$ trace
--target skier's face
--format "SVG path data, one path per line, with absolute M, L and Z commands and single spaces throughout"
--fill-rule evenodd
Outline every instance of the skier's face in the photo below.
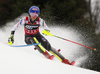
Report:
M 36 13 L 30 13 L 31 19 L 34 20 L 38 17 L 38 14 Z

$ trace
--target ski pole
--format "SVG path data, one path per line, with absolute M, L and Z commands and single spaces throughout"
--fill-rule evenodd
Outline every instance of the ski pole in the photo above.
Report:
M 36 43 L 34 44 L 23 45 L 9 45 L 7 46 L 16 47 L 24 47 L 37 45 L 41 44 L 42 43 Z
M 49 36 L 53 36 L 64 40 L 68 41 L 81 46 L 94 50 L 96 50 L 96 48 L 93 48 L 79 43 L 66 39 L 52 34 L 48 31 L 44 30 L 43 29 L 42 33 Z
M 74 43 L 75 44 L 77 44 L 87 48 L 91 49 L 95 51 L 96 49 L 97 48 L 93 48 L 82 44 L 69 40 L 61 37 L 54 35 L 50 35 L 64 40 Z

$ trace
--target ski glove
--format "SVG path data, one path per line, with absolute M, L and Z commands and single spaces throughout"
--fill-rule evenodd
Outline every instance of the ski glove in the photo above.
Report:
M 51 31 L 45 30 L 44 30 L 43 29 L 42 34 L 51 36 L 53 35 L 49 32 Z
M 12 35 L 11 34 L 8 40 L 8 44 L 11 45 L 14 43 L 14 36 Z

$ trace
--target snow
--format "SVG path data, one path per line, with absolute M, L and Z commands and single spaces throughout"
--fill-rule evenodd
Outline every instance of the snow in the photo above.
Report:
M 11 47 L 7 45 L 8 38 L 10 35 L 10 31 L 13 25 L 14 25 L 25 15 L 23 15 L 17 18 L 13 21 L 6 24 L 6 26 L 0 29 L 0 74 L 76 74 L 88 74 L 86 73 L 93 74 L 100 74 L 99 72 L 94 71 L 82 68 L 80 68 L 80 65 L 85 64 L 85 62 L 89 59 L 87 59 L 89 56 L 86 51 L 85 47 L 80 46 L 67 41 L 65 41 L 61 39 L 55 37 L 49 36 L 45 36 L 45 37 L 50 43 L 54 48 L 59 49 L 60 47 L 61 51 L 61 54 L 70 61 L 74 61 L 75 60 L 76 62 L 74 66 L 67 65 L 62 63 L 55 57 L 54 60 L 51 60 L 47 59 L 41 54 L 36 50 L 34 50 L 34 46 L 24 47 Z M 74 41 L 85 45 L 85 41 L 82 36 L 78 31 L 73 28 L 69 26 L 70 27 L 56 26 L 49 26 L 50 30 L 51 28 L 51 33 L 58 36 Z M 24 39 L 24 30 L 23 26 L 19 28 L 18 28 L 15 33 L 14 40 L 14 45 L 23 45 L 25 44 Z M 40 32 L 44 29 L 40 28 Z
M 28 52 L 23 51 L 22 52 L 23 48 L 17 48 L 8 46 L 4 44 L 0 43 L 0 74 L 76 74 L 74 73 L 79 74 L 100 74 L 99 72 L 91 71 L 93 70 L 88 70 L 73 66 L 67 65 L 57 61 L 54 60 L 56 59 L 52 60 L 47 59 L 38 53 L 34 50 L 34 53 L 36 54 L 31 54 Z M 27 48 L 26 46 L 25 48 Z

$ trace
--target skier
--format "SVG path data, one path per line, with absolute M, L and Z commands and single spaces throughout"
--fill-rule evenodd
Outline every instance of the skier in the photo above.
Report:
M 56 49 L 52 47 L 46 38 L 40 34 L 39 29 L 40 26 L 43 26 L 44 30 L 41 32 L 45 34 L 50 32 L 50 30 L 47 26 L 45 22 L 42 18 L 39 17 L 40 11 L 40 9 L 36 6 L 32 6 L 31 8 L 30 6 L 29 13 L 28 11 L 29 16 L 23 17 L 16 25 L 15 24 L 11 30 L 11 34 L 8 40 L 8 44 L 12 45 L 14 42 L 14 38 L 15 30 L 19 27 L 23 25 L 24 25 L 25 36 L 25 40 L 26 44 L 32 44 L 40 42 L 42 44 L 36 45 L 35 44 L 35 48 L 47 58 L 50 59 L 54 58 L 53 57 L 53 56 L 50 55 L 47 51 L 48 51 L 58 58 L 61 62 L 66 63 L 64 64 L 74 65 L 75 62 L 70 63 L 69 60 L 65 59 Z

